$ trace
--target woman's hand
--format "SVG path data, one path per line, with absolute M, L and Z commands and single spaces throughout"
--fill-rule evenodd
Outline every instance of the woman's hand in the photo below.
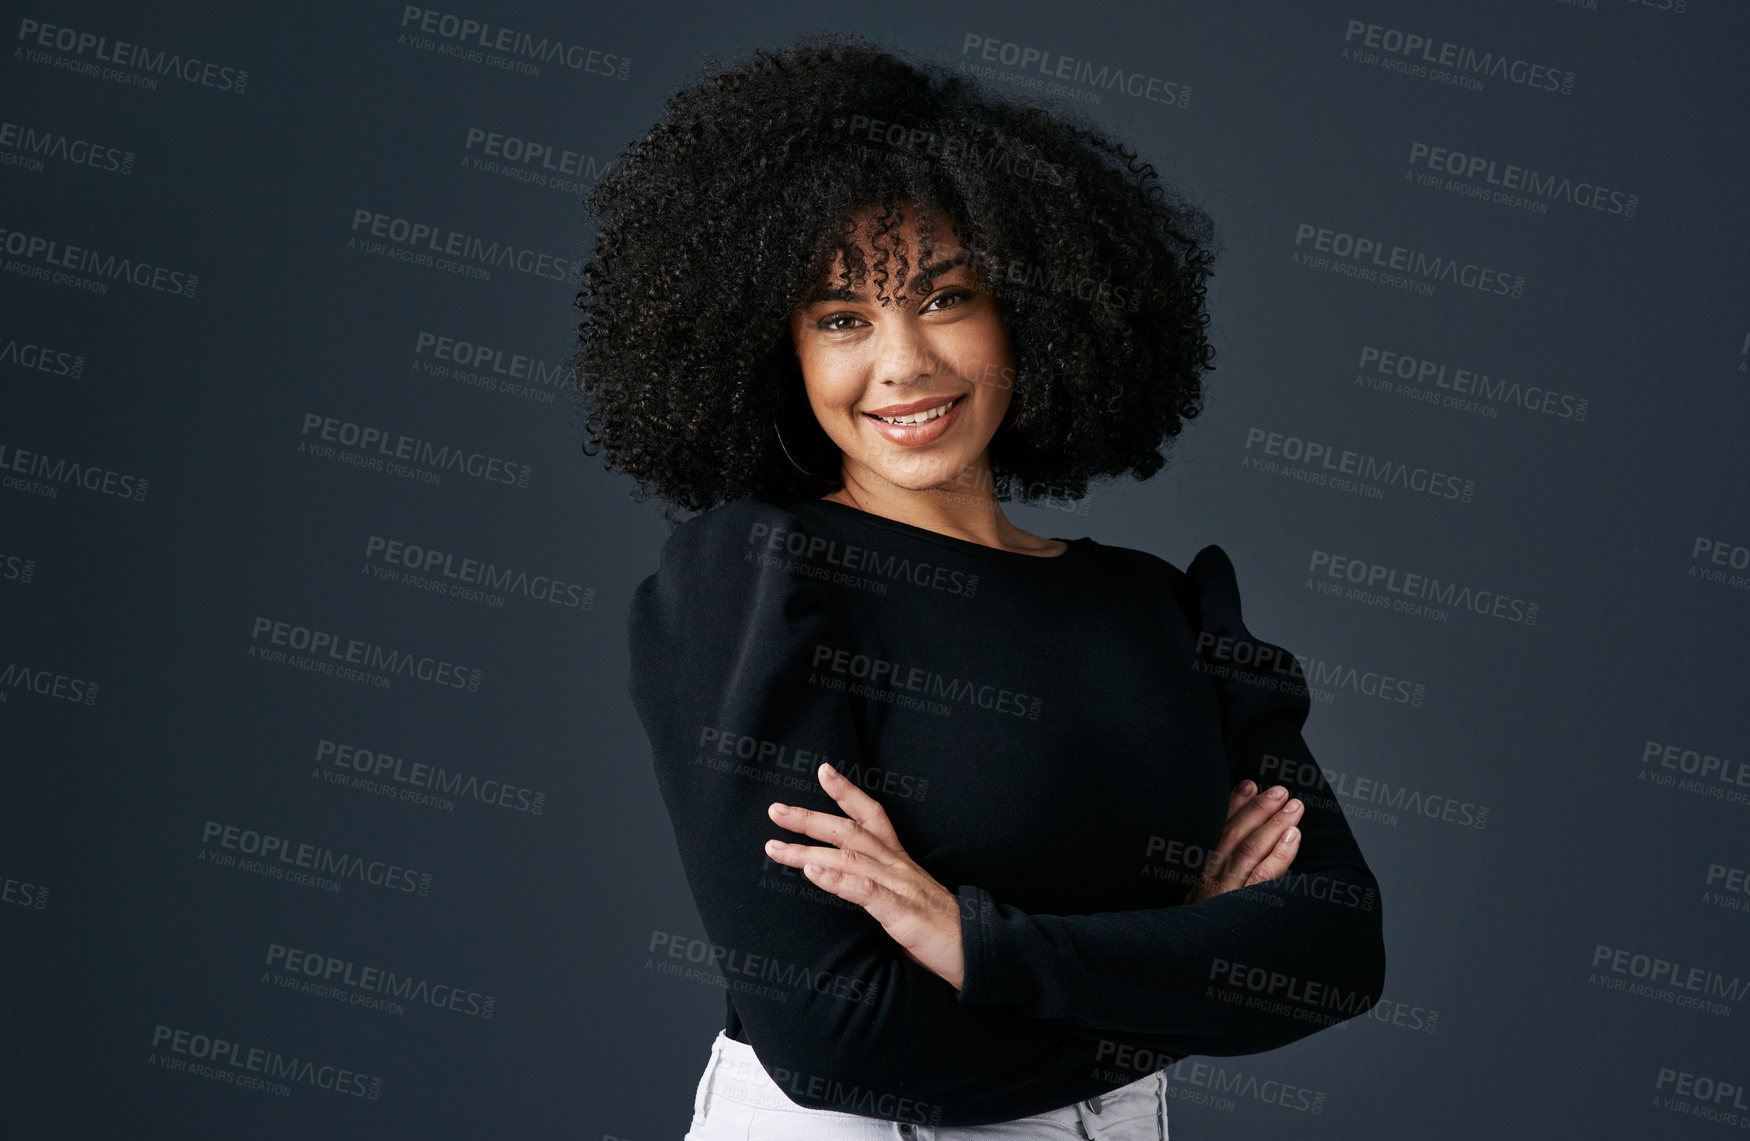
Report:
M 765 850 L 773 861 L 799 868 L 819 888 L 866 909 L 898 943 L 908 958 L 960 990 L 965 972 L 958 899 L 906 854 L 880 804 L 824 762 L 816 772 L 821 786 L 847 814 L 846 818 L 774 802 L 768 812 L 779 826 L 834 845 L 829 847 L 769 841 Z
M 1197 902 L 1238 888 L 1272 880 L 1287 872 L 1297 851 L 1301 831 L 1294 826 L 1302 816 L 1303 806 L 1299 800 L 1290 798 L 1285 787 L 1277 785 L 1260 795 L 1257 785 L 1249 780 L 1237 784 L 1230 794 L 1227 820 L 1217 846 L 1205 863 L 1201 879 L 1186 896 L 1185 903 Z

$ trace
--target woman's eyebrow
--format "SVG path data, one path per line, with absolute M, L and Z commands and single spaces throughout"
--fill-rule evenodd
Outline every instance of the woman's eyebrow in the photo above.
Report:
M 860 302 L 864 300 L 864 295 L 856 291 L 839 288 L 817 287 L 803 298 L 801 304 L 805 306 L 825 302 Z M 934 278 L 952 269 L 968 263 L 965 257 L 955 257 L 940 261 L 922 269 L 913 278 L 910 285 L 921 293 Z

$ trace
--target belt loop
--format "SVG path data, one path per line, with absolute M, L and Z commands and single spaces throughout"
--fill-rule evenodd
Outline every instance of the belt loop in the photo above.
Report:
M 711 1052 L 704 1072 L 700 1080 L 695 1099 L 694 1113 L 696 1121 L 703 1123 L 708 1107 L 710 1091 L 714 1076 L 724 1054 L 724 1043 L 727 1039 L 723 1031 L 719 1031 L 712 1044 Z
M 1156 1072 L 1157 1082 L 1156 1098 L 1157 1102 L 1157 1116 L 1158 1130 L 1160 1141 L 1168 1141 L 1170 1124 L 1166 1103 L 1166 1094 L 1167 1084 L 1164 1070 Z
M 1087 1116 L 1084 1110 L 1084 1102 L 1074 1102 L 1074 1108 L 1078 1130 L 1082 1137 L 1091 1141 L 1096 1141 L 1096 1135 L 1090 1130 Z

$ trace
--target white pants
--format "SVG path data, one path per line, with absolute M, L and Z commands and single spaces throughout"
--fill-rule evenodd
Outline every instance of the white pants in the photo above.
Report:
M 801 1106 L 791 1101 L 760 1065 L 751 1045 L 731 1039 L 719 1030 L 697 1089 L 692 1123 L 683 1141 L 992 1141 L 1063 1141 L 1067 1138 L 1094 1141 L 1167 1141 L 1165 1075 L 1158 1072 L 1096 1098 L 1037 1115 L 987 1125 L 946 1127 L 927 1124 L 927 1107 L 897 1100 L 891 1105 L 896 1121 Z

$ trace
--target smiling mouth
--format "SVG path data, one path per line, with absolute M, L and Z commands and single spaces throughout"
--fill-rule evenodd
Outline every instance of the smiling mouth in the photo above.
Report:
M 965 397 L 959 396 L 947 402 L 923 411 L 899 416 L 884 416 L 872 413 L 864 413 L 868 416 L 886 423 L 898 426 L 911 426 L 924 424 L 944 416 Z

